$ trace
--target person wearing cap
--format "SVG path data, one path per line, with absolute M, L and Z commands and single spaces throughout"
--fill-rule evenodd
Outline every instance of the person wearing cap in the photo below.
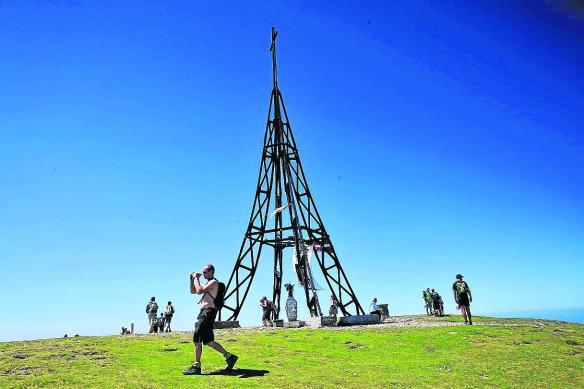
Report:
M 454 298 L 457 305 L 457 309 L 460 309 L 465 322 L 465 324 L 472 325 L 472 318 L 470 308 L 470 304 L 472 301 L 472 295 L 469 287 L 467 283 L 461 279 L 464 277 L 460 274 L 456 274 L 456 280 L 453 284 L 452 289 L 453 287 Z

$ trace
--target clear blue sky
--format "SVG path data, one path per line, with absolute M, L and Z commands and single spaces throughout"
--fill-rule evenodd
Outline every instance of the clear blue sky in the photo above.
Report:
M 271 86 L 270 27 L 279 28 L 280 83 L 311 189 L 345 270 L 364 306 L 375 296 L 396 314 L 422 312 L 421 289 L 432 286 L 444 295 L 448 312 L 455 311 L 450 290 L 456 272 L 464 274 L 474 293 L 474 313 L 518 310 L 582 307 L 581 281 L 584 275 L 584 10 L 567 1 L 533 2 L 451 1 L 340 2 L 322 7 L 309 2 L 235 2 L 221 6 L 208 2 L 49 1 L 0 1 L 0 249 L 3 313 L 0 340 L 117 332 L 120 326 L 135 322 L 139 332 L 146 329 L 145 303 L 153 294 L 163 303 L 171 298 L 176 307 L 175 329 L 191 329 L 198 309 L 188 290 L 188 274 L 209 262 L 216 264 L 219 278 L 226 279 L 232 269 L 251 211 Z M 270 257 L 264 257 L 240 321 L 245 325 L 260 324 L 258 298 L 271 291 Z M 289 264 L 283 279 L 293 280 Z

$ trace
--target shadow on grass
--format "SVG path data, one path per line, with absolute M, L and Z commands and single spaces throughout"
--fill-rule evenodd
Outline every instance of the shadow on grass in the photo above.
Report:
M 241 369 L 235 369 L 231 371 L 221 370 L 209 373 L 203 375 L 215 375 L 232 376 L 242 378 L 261 377 L 269 373 L 269 370 Z

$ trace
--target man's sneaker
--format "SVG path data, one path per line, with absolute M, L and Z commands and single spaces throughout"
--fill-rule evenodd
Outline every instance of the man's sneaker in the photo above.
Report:
M 225 370 L 227 371 L 231 371 L 236 363 L 238 359 L 238 358 L 236 355 L 232 354 L 230 356 L 226 358 L 227 366 Z
M 196 366 L 194 365 L 189 368 L 189 369 L 182 372 L 184 376 L 185 375 L 201 375 L 201 367 L 200 365 Z

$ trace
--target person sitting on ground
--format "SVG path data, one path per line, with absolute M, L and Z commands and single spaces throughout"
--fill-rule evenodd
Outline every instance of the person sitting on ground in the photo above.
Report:
M 151 297 L 150 301 L 147 305 L 146 308 L 146 312 L 148 316 L 149 322 L 149 333 L 155 332 L 156 328 L 155 329 L 156 325 L 157 315 L 158 305 L 155 300 L 155 297 Z
M 272 310 L 272 302 L 268 300 L 266 296 L 263 296 L 260 300 L 260 305 L 262 308 L 262 325 L 265 327 L 272 326 L 271 316 Z
M 168 301 L 168 303 L 165 309 L 165 317 L 166 327 L 165 332 L 172 332 L 170 326 L 171 321 L 174 313 L 175 311 L 174 307 L 172 305 L 171 301 Z
M 452 287 L 455 301 L 457 305 L 457 309 L 460 309 L 464 320 L 465 324 L 473 325 L 472 320 L 470 309 L 470 304 L 472 301 L 472 295 L 469 287 L 467 283 L 461 279 L 464 277 L 460 274 L 456 274 L 456 281 L 454 282 Z
M 159 318 L 158 316 L 157 323 L 158 331 L 162 333 L 163 331 L 164 333 L 165 320 L 164 313 L 161 312 Z
M 215 269 L 213 265 L 209 264 L 202 268 L 202 273 L 198 272 L 191 273 L 190 278 L 190 293 L 202 295 L 199 304 L 201 310 L 197 318 L 193 340 L 195 344 L 195 361 L 188 370 L 183 371 L 183 375 L 201 375 L 201 363 L 202 347 L 205 343 L 224 356 L 227 364 L 226 371 L 231 371 L 238 359 L 237 355 L 232 354 L 227 351 L 218 343 L 214 341 L 213 326 L 218 309 L 222 309 L 225 293 L 225 285 L 217 280 L 214 275 Z M 201 285 L 199 279 L 202 274 L 207 281 L 206 285 Z
M 370 306 L 370 314 L 374 314 L 378 315 L 381 320 L 381 312 L 379 307 L 377 304 L 377 298 L 374 298 Z

